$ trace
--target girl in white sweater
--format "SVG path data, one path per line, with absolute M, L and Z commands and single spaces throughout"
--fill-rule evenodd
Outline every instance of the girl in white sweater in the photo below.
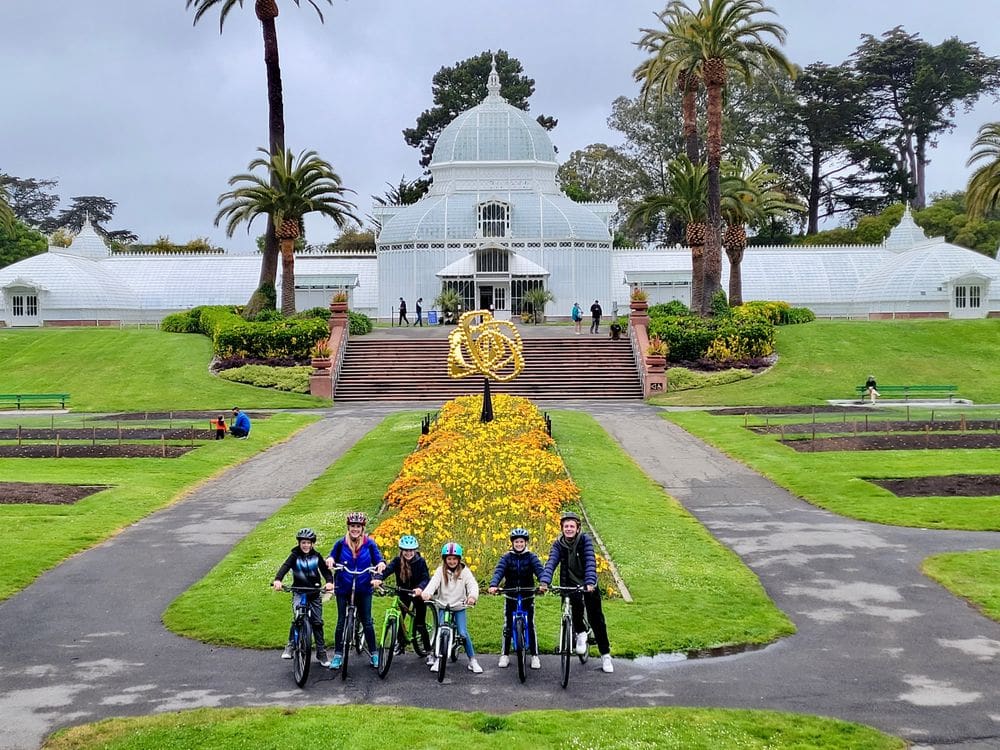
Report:
M 479 596 L 479 587 L 471 572 L 462 561 L 463 547 L 455 542 L 448 542 L 442 548 L 441 554 L 443 563 L 434 573 L 424 590 L 414 589 L 414 595 L 420 595 L 426 602 L 434 597 L 440 608 L 448 607 L 453 611 L 455 624 L 458 635 L 464 639 L 465 649 L 469 659 L 468 669 L 474 673 L 482 673 L 483 670 L 476 659 L 472 640 L 467 630 L 467 613 L 466 608 L 475 604 Z M 439 668 L 435 659 L 431 666 L 431 671 L 436 672 Z

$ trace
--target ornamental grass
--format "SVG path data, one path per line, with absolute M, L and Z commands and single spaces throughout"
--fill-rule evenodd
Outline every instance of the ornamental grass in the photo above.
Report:
M 494 421 L 480 423 L 481 396 L 464 396 L 445 403 L 429 433 L 420 437 L 417 449 L 405 459 L 400 473 L 385 493 L 383 511 L 387 515 L 372 533 L 380 548 L 393 549 L 402 534 L 416 535 L 432 562 L 443 543 L 454 539 L 464 546 L 464 561 L 480 581 L 488 580 L 499 557 L 509 549 L 509 529 L 520 526 L 529 530 L 537 552 L 544 562 L 549 543 L 560 535 L 560 511 L 579 504 L 580 492 L 568 475 L 551 437 L 546 433 L 544 417 L 528 399 L 501 394 L 493 395 Z M 598 568 L 604 590 L 611 592 L 608 561 L 599 558 Z

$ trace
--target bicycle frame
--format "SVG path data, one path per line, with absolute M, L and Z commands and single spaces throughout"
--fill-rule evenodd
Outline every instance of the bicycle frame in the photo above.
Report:
M 416 630 L 416 617 L 413 609 L 403 603 L 400 594 L 413 594 L 412 590 L 384 585 L 377 589 L 380 595 L 392 595 L 393 599 L 386 610 L 378 644 L 379 660 L 378 671 L 379 677 L 385 679 L 391 665 L 397 643 L 404 647 L 407 642 L 412 643 L 415 652 L 421 656 L 426 655 L 429 649 L 425 649 Z M 409 631 L 406 630 L 406 619 L 409 615 Z
M 511 637 L 511 647 L 516 654 L 519 680 L 523 683 L 526 679 L 525 660 L 530 638 L 529 633 L 528 611 L 523 606 L 526 593 L 531 595 L 526 598 L 534 598 L 535 588 L 516 587 L 510 588 L 498 589 L 498 593 L 502 593 L 506 599 L 517 602 L 515 609 L 511 616 L 509 627 L 505 617 L 504 630 L 504 641 L 506 641 L 508 627 L 512 628 Z
M 304 687 L 310 671 L 312 643 L 313 638 L 310 611 L 309 594 L 318 594 L 322 590 L 317 587 L 296 587 L 283 585 L 281 590 L 293 594 L 293 614 L 291 628 L 291 633 L 293 649 L 293 677 L 298 687 Z
M 573 625 L 572 606 L 571 599 L 573 595 L 578 595 L 582 598 L 587 589 L 582 586 L 573 586 L 569 587 L 557 586 L 551 586 L 551 590 L 560 593 L 562 600 L 562 610 L 560 620 L 560 628 L 557 652 L 560 656 L 561 664 L 561 684 L 564 689 L 568 686 L 571 659 L 575 651 L 575 634 Z M 591 632 L 584 605 L 582 615 L 584 630 L 588 635 L 588 652 Z M 582 664 L 590 657 L 586 651 L 583 655 L 577 654 Z
M 454 617 L 455 610 L 450 606 L 435 600 L 435 605 L 439 614 L 439 621 L 436 629 L 434 643 L 434 655 L 437 661 L 437 682 L 443 682 L 448 660 L 457 661 L 457 649 L 464 639 L 458 635 Z
M 359 575 L 376 572 L 376 567 L 371 567 L 361 570 L 352 570 L 343 565 L 335 565 L 333 568 L 334 572 L 341 571 L 351 575 L 351 586 L 349 598 L 345 613 L 345 620 L 343 632 L 341 676 L 342 680 L 346 680 L 351 647 L 354 646 L 359 654 L 367 650 L 364 639 L 363 634 L 358 638 L 357 608 L 355 602 L 356 582 Z

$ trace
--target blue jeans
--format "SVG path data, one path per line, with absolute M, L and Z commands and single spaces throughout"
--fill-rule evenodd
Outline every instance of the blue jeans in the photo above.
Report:
M 372 594 L 355 591 L 354 599 L 357 610 L 357 617 L 363 627 L 366 644 L 370 652 L 374 654 L 376 650 L 376 641 L 372 616 Z M 350 598 L 350 593 L 336 595 L 338 615 L 335 637 L 335 652 L 343 655 L 344 647 L 344 623 L 346 611 Z
M 452 612 L 455 624 L 455 629 L 458 635 L 464 639 L 466 653 L 470 660 L 475 657 L 475 653 L 472 640 L 467 629 L 467 609 L 460 609 Z M 445 613 L 443 610 L 439 612 L 439 624 L 444 621 Z

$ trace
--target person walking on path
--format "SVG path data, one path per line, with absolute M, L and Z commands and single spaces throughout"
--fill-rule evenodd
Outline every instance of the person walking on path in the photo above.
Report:
M 592 321 L 590 329 L 590 333 L 594 334 L 598 333 L 600 322 L 603 312 L 598 300 L 594 300 L 596 301 L 591 305 L 590 310 L 592 317 Z
M 577 301 L 575 302 L 571 311 L 571 317 L 574 323 L 574 330 L 577 335 L 581 334 L 582 318 L 582 309 Z
M 399 307 L 398 305 L 399 316 L 398 325 L 402 326 L 404 323 L 408 326 L 410 325 L 407 316 L 407 308 L 406 303 L 403 297 L 399 297 Z
M 423 327 L 422 310 L 422 297 L 419 297 L 415 303 L 416 319 L 414 325 Z

